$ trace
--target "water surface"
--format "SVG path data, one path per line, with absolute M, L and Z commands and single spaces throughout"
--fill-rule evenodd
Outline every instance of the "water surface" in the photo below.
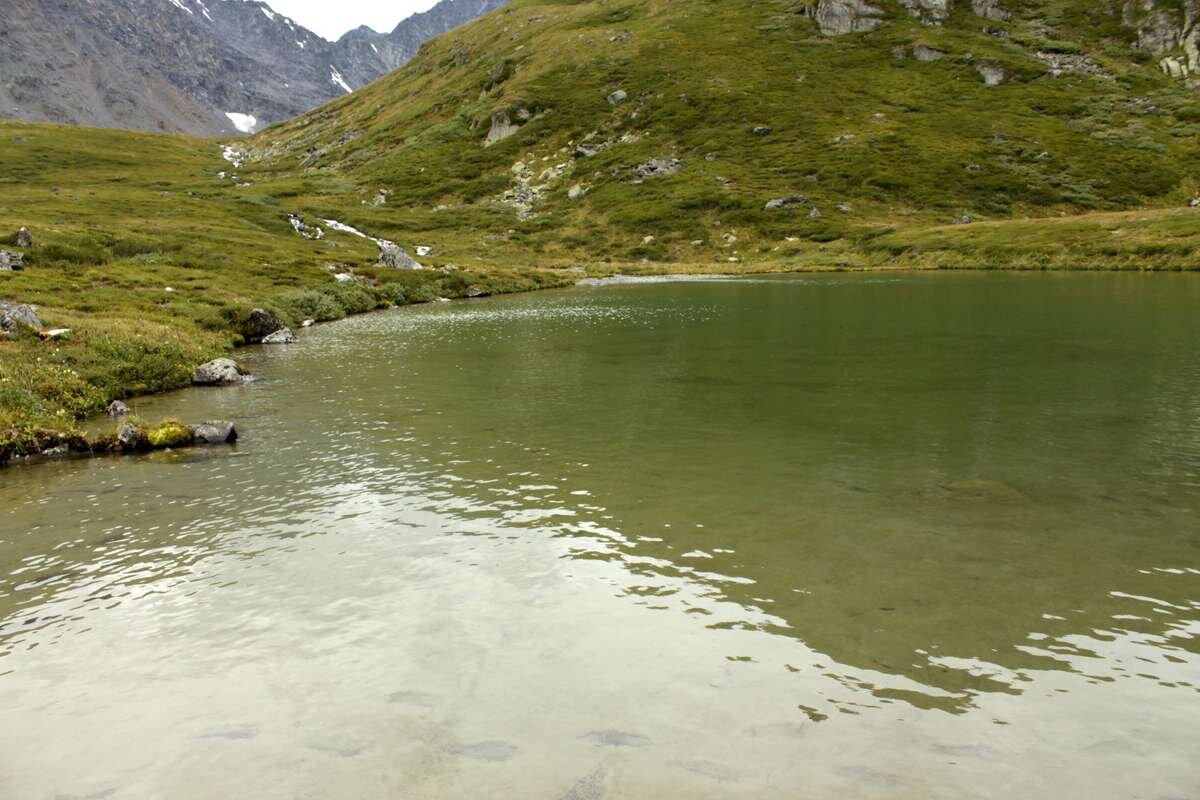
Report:
M 0 472 L 0 790 L 4 798 L 418 797 L 639 798 L 1196 798 L 1200 785 L 1200 275 L 846 275 L 612 286 L 401 309 L 314 328 L 298 346 L 242 353 L 261 380 L 244 387 L 181 392 L 138 402 L 142 415 L 236 419 L 244 436 L 237 447 L 43 465 Z

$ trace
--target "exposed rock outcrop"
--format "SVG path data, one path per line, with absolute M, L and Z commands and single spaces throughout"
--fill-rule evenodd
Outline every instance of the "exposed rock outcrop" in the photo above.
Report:
M 1122 23 L 1136 31 L 1138 48 L 1151 55 L 1160 57 L 1159 65 L 1163 72 L 1173 77 L 1183 78 L 1193 74 L 1200 74 L 1200 0 L 1126 0 L 1123 8 Z
M 33 305 L 0 302 L 0 335 L 15 336 L 22 326 L 38 330 L 42 329 L 42 324 L 37 315 L 37 307 Z
M 514 123 L 506 110 L 498 110 L 491 113 L 491 127 L 485 139 L 485 146 L 490 146 L 511 136 L 519 130 L 519 126 Z
M 975 64 L 975 68 L 986 86 L 998 86 L 1005 80 L 1006 74 L 1004 68 L 997 64 L 986 62 L 980 62 Z
M 402 248 L 392 242 L 386 241 L 380 241 L 379 265 L 391 268 L 417 270 L 422 269 L 421 265 L 417 262 Z
M 18 271 L 23 269 L 23 254 L 0 249 L 0 272 Z
M 1008 11 L 1001 6 L 998 0 L 972 0 L 972 9 L 975 14 L 982 17 L 996 21 L 1004 21 L 1008 19 L 1009 15 Z
M 826 35 L 840 35 L 871 31 L 882 23 L 884 15 L 882 9 L 860 0 L 818 0 L 814 14 L 815 20 L 821 32 Z
M 910 15 L 927 25 L 939 25 L 948 18 L 950 10 L 950 0 L 899 0 L 900 4 L 908 10 Z
M 32 237 L 30 232 L 26 227 L 22 226 L 18 231 L 15 238 L 15 245 L 22 248 L 28 248 L 32 246 Z

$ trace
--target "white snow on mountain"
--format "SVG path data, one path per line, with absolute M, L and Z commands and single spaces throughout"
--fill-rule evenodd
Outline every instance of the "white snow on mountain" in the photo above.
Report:
M 353 90 L 346 82 L 340 72 L 332 65 L 330 65 L 331 77 L 331 81 L 342 88 L 347 93 L 351 93 Z
M 252 115 L 234 112 L 225 112 L 225 116 L 229 119 L 236 129 L 244 133 L 253 133 L 257 124 L 257 118 Z

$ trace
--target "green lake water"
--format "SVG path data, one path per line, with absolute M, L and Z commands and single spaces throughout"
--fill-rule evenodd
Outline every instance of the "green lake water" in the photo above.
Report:
M 243 437 L 236 447 L 35 465 L 0 472 L 0 798 L 31 798 L 811 798 L 1046 798 L 1179 800 L 1200 797 L 1200 275 L 972 274 L 818 275 L 615 285 L 399 309 L 314 328 L 295 347 L 246 349 L 239 356 L 260 378 L 245 387 L 186 391 L 137 401 L 140 415 L 236 420 Z

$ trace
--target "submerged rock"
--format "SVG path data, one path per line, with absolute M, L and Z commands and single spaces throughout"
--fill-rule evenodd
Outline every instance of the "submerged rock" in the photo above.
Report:
M 233 423 L 226 421 L 209 421 L 199 424 L 191 425 L 190 429 L 193 436 L 193 444 L 213 444 L 232 443 L 237 440 L 238 434 Z
M 239 370 L 235 361 L 228 358 L 219 358 L 204 364 L 196 368 L 192 377 L 192 384 L 197 385 L 232 385 L 239 384 L 245 381 L 245 377 Z
M 263 338 L 261 343 L 266 345 L 277 344 L 291 344 L 296 342 L 297 338 L 293 332 L 289 328 L 284 327 Z

